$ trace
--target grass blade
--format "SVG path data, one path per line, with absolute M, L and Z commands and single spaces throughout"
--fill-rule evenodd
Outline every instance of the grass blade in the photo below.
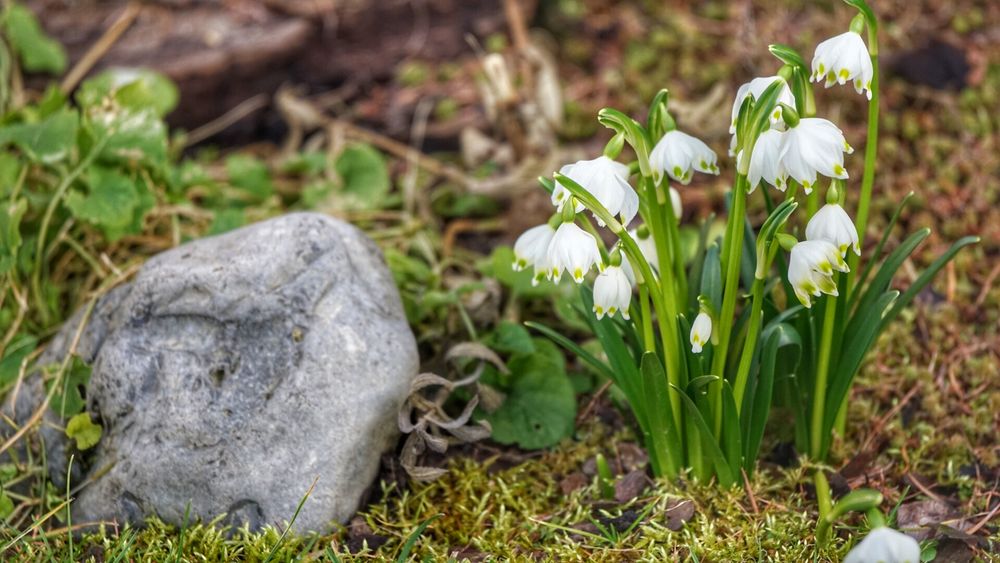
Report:
M 409 560 L 410 553 L 421 535 L 432 522 L 443 516 L 443 514 L 437 514 L 425 520 L 421 523 L 411 532 L 403 546 L 399 555 L 396 559 L 396 563 L 404 563 Z

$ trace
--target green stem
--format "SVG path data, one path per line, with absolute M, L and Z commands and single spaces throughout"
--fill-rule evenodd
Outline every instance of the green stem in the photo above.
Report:
M 814 481 L 819 512 L 816 530 L 817 547 L 823 547 L 828 542 L 832 523 L 829 517 L 832 507 L 832 498 L 829 484 L 824 472 L 820 467 L 814 470 Z
M 639 285 L 639 295 L 641 311 L 641 324 L 643 332 L 645 352 L 655 352 L 656 348 L 654 332 L 653 333 L 652 316 L 649 301 L 649 290 L 647 284 L 643 283 Z
M 756 278 L 752 287 L 752 301 L 748 332 L 744 344 L 736 376 L 734 382 L 734 397 L 737 413 L 740 413 L 747 384 L 752 361 L 761 329 L 761 323 L 763 299 L 763 293 L 765 280 Z
M 748 180 L 746 175 L 738 174 L 733 188 L 730 215 L 725 238 L 725 278 L 723 300 L 718 325 L 718 343 L 714 346 L 712 362 L 712 374 L 720 378 L 719 382 L 714 384 L 713 405 L 715 412 L 715 429 L 717 435 L 721 430 L 721 417 L 722 385 L 731 335 L 737 297 L 739 293 L 739 281 L 740 263 L 745 229 L 746 199 L 748 188 Z
M 879 67 L 877 54 L 872 54 L 871 58 L 873 69 L 871 88 L 872 97 L 869 103 L 867 139 L 866 140 L 864 168 L 861 191 L 858 204 L 857 219 L 857 226 L 860 245 L 863 249 L 869 215 L 869 208 L 872 195 L 877 152 L 879 121 Z M 852 289 L 859 257 L 852 254 L 847 261 L 850 269 L 847 286 L 848 292 Z M 877 44 L 869 47 L 877 53 Z M 873 32 L 870 36 L 870 40 L 876 40 Z
M 810 455 L 814 462 L 820 462 L 823 449 L 824 433 L 824 408 L 825 404 L 833 335 L 836 317 L 837 301 L 836 296 L 828 296 L 825 305 L 825 312 L 819 351 L 816 368 L 816 376 L 813 394 L 813 404 L 810 449 Z

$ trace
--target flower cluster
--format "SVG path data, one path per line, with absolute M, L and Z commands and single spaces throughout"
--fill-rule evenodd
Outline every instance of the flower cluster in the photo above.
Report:
M 556 212 L 547 223 L 527 230 L 515 241 L 513 270 L 518 271 L 534 267 L 533 285 L 545 280 L 558 282 L 565 271 L 575 282 L 581 283 L 589 271 L 595 267 L 600 272 L 594 283 L 594 312 L 598 318 L 619 313 L 627 320 L 635 281 L 633 269 L 617 248 L 604 257 L 597 237 L 577 225 L 585 206 L 562 185 L 557 183 L 552 191 L 551 200 Z M 583 188 L 611 215 L 627 226 L 633 221 L 639 210 L 639 196 L 629 182 L 629 170 L 627 166 L 603 155 L 591 160 L 582 160 L 562 167 L 558 172 Z M 650 162 L 658 178 L 666 176 L 684 184 L 689 183 L 695 171 L 718 175 L 717 155 L 701 140 L 676 129 L 665 133 L 650 154 Z M 652 237 L 633 229 L 631 234 L 651 267 L 658 271 L 659 263 Z M 667 187 L 676 220 L 681 216 L 681 195 L 674 187 Z M 604 220 L 594 212 L 594 219 L 601 228 L 606 226 Z

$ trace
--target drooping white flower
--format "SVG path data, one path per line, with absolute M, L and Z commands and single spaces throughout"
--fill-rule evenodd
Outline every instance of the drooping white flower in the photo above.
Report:
M 692 325 L 690 335 L 690 342 L 693 353 L 701 353 L 703 347 L 710 339 L 712 332 L 712 321 L 710 316 L 705 312 L 701 310 L 695 319 Z
M 612 215 L 621 217 L 623 223 L 628 224 L 637 214 L 639 206 L 638 196 L 627 180 L 629 175 L 629 167 L 602 155 L 592 160 L 582 160 L 563 166 L 560 170 L 560 174 L 565 175 L 592 194 Z M 558 182 L 551 196 L 552 203 L 560 210 L 572 195 Z M 583 210 L 584 206 L 578 202 L 576 206 L 576 212 Z M 597 220 L 603 227 L 603 222 Z
M 826 204 L 814 214 L 807 224 L 805 232 L 807 240 L 826 240 L 837 246 L 842 256 L 846 255 L 848 248 L 853 248 L 856 255 L 860 256 L 860 247 L 857 229 L 847 212 L 838 204 Z
M 547 259 L 553 281 L 558 282 L 563 271 L 568 272 L 577 284 L 582 282 L 586 274 L 601 258 L 597 241 L 594 236 L 582 229 L 573 222 L 564 222 L 557 229 L 550 242 L 547 253 Z
M 548 262 L 548 247 L 556 231 L 547 223 L 527 230 L 519 236 L 514 245 L 514 253 L 515 257 L 512 267 L 514 271 L 521 271 L 530 266 L 534 266 L 535 273 L 531 284 L 536 285 L 551 274 L 551 269 Z
M 671 200 L 672 205 L 675 218 L 679 221 L 682 216 L 682 202 L 680 194 L 678 190 L 671 186 L 669 189 L 669 196 Z
M 638 233 L 638 229 L 629 230 L 629 235 L 634 239 L 640 251 L 647 262 L 656 272 L 659 268 L 658 257 L 654 239 L 651 235 L 641 238 Z
M 781 153 L 779 158 L 788 175 L 801 184 L 808 195 L 816 184 L 817 173 L 832 178 L 846 179 L 849 175 L 844 167 L 844 153 L 850 154 L 854 150 L 847 143 L 841 130 L 828 120 L 820 118 L 802 118 L 797 125 L 788 129 L 784 134 Z
M 688 184 L 693 176 L 693 170 L 705 173 L 718 175 L 717 156 L 704 142 L 690 135 L 677 130 L 668 132 L 658 141 L 649 155 L 649 159 L 656 181 L 659 182 L 664 173 L 682 184 Z
M 534 265 L 543 260 L 555 231 L 548 223 L 528 229 L 519 236 L 514 245 L 514 252 L 515 258 L 512 268 L 516 271 L 521 271 L 528 267 Z
M 844 84 L 850 81 L 859 95 L 866 91 L 868 100 L 872 99 L 871 84 L 873 77 L 873 67 L 869 52 L 860 34 L 853 31 L 849 31 L 828 39 L 817 45 L 812 63 L 812 80 L 817 82 L 825 78 L 825 86 L 830 87 L 835 83 Z
M 785 132 L 775 129 L 769 129 L 759 135 L 753 149 L 749 165 L 748 176 L 751 194 L 762 180 L 782 191 L 787 188 L 787 173 L 781 158 L 783 147 Z
M 838 296 L 838 290 L 833 278 L 834 270 L 846 273 L 849 269 L 835 244 L 825 240 L 807 240 L 795 244 L 791 251 L 789 261 L 788 280 L 800 302 L 808 309 L 812 304 L 812 297 L 824 294 Z
M 632 295 L 632 284 L 630 280 L 622 266 L 609 266 L 595 279 L 593 291 L 593 311 L 599 320 L 606 314 L 613 317 L 619 310 L 625 319 L 629 319 L 629 306 Z M 623 256 L 623 265 L 625 264 Z
M 848 553 L 843 563 L 919 563 L 921 559 L 920 546 L 914 538 L 888 527 L 883 526 L 874 529 Z
M 756 100 L 775 81 L 781 81 L 782 85 L 778 95 L 777 102 L 786 104 L 795 107 L 795 98 L 785 80 L 781 76 L 756 77 L 749 82 L 744 84 L 738 89 L 733 106 L 730 133 L 735 134 L 737 129 L 736 127 L 740 109 L 745 99 L 749 96 Z M 772 125 L 783 123 L 780 106 L 776 105 L 770 117 Z

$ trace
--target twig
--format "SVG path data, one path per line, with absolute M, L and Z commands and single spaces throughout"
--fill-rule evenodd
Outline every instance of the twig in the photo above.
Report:
M 904 406 L 914 397 L 919 389 L 917 386 L 913 386 L 896 405 L 873 425 L 873 430 L 866 439 L 860 451 L 866 451 L 870 449 L 875 439 L 880 433 L 889 420 L 901 411 Z
M 754 514 L 759 514 L 759 508 L 745 469 L 741 468 L 741 472 L 743 477 L 744 486 Z
M 250 115 L 266 107 L 270 102 L 269 95 L 262 93 L 245 100 L 222 115 L 205 124 L 200 126 L 189 133 L 184 141 L 184 146 L 189 147 L 210 138 Z
M 60 88 L 63 93 L 70 93 L 79 82 L 106 53 L 131 25 L 139 14 L 142 7 L 139 2 L 133 1 L 128 4 L 119 16 L 98 40 L 84 55 L 71 70 L 62 81 Z
M 979 531 L 983 527 L 1000 511 L 1000 503 L 997 504 L 987 515 L 974 525 L 965 532 L 972 535 Z
M 609 380 L 604 383 L 593 395 L 585 407 L 576 418 L 576 424 L 578 424 L 588 416 L 595 406 L 600 397 L 609 389 L 613 382 Z
M 979 309 L 983 304 L 994 282 L 1000 273 L 1000 262 L 998 262 L 990 272 L 984 281 L 981 290 L 974 303 L 973 309 Z

